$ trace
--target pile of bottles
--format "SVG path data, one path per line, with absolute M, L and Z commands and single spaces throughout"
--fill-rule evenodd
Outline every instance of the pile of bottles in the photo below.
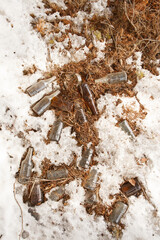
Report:
M 24 193 L 24 202 L 28 202 L 28 205 L 31 207 L 39 205 L 46 201 L 45 195 L 42 186 L 42 182 L 40 178 L 33 178 L 33 172 L 34 164 L 32 158 L 34 150 L 31 146 L 27 149 L 25 157 L 21 161 L 18 174 L 18 179 L 19 183 L 27 185 L 27 189 Z M 83 151 L 81 159 L 76 167 L 80 171 L 85 172 L 85 177 L 82 182 L 85 190 L 85 200 L 84 205 L 88 207 L 89 206 L 95 206 L 99 201 L 97 190 L 97 186 L 98 174 L 95 164 L 93 167 L 92 164 L 93 158 L 95 150 L 92 146 L 89 148 L 87 148 Z M 125 200 L 120 201 L 118 198 L 111 207 L 112 210 L 108 213 L 107 209 L 105 215 L 111 224 L 119 224 L 120 220 L 127 210 L 128 207 L 127 198 L 133 195 L 137 196 L 141 193 L 142 189 L 141 185 L 136 177 L 132 183 L 128 181 L 122 184 L 120 190 L 121 194 L 125 196 Z M 43 113 L 49 109 L 53 100 L 59 98 L 59 101 L 61 101 L 61 94 L 60 90 L 57 90 L 43 97 L 31 107 L 33 111 L 37 116 L 41 116 Z M 98 115 L 98 111 L 96 105 L 93 94 L 89 86 L 86 82 L 81 82 L 79 85 L 79 91 L 85 103 L 90 110 L 93 115 Z M 47 170 L 45 179 L 43 179 L 43 185 L 45 182 L 59 182 L 60 180 L 64 180 L 68 178 L 69 174 L 68 169 L 64 166 L 59 167 L 61 168 Z M 106 83 L 107 84 L 116 84 L 123 83 L 127 82 L 127 76 L 126 72 L 119 72 L 115 73 L 112 73 L 100 79 L 95 80 L 96 84 Z M 48 131 L 48 141 L 54 141 L 59 142 L 64 125 L 62 116 L 60 116 L 53 124 L 52 128 Z M 55 81 L 55 77 L 52 77 L 48 79 L 41 79 L 31 86 L 26 89 L 26 93 L 31 97 L 43 90 L 51 83 Z M 80 100 L 74 102 L 75 120 L 78 124 L 82 125 L 86 123 L 87 119 L 83 105 Z M 65 187 L 62 183 L 62 185 L 58 186 L 49 193 L 49 198 L 53 201 L 58 201 L 65 196 Z M 135 136 L 127 120 L 122 120 L 119 125 L 126 133 L 130 135 L 132 139 L 136 137 Z M 34 212 L 31 209 L 30 212 Z

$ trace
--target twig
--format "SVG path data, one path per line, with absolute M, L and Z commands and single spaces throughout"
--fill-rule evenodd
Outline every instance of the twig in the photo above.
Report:
M 127 10 L 126 1 L 124 1 L 124 6 L 125 14 L 128 20 L 135 30 L 138 35 L 139 35 L 139 34 L 136 27 L 133 22 L 133 20 L 131 21 L 128 15 Z
M 16 193 L 15 188 L 16 180 L 13 185 L 13 190 L 14 198 L 16 202 L 20 209 L 21 215 L 21 230 L 19 234 L 19 240 L 20 240 L 23 232 L 23 212 L 21 207 L 16 197 Z
M 36 182 L 37 181 L 34 181 L 30 191 L 28 199 L 29 198 L 30 198 L 34 187 Z

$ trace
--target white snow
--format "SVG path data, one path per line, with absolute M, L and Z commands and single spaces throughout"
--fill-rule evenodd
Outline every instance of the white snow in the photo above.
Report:
M 70 127 L 64 128 L 59 144 L 53 142 L 46 145 L 44 140 L 50 127 L 55 119 L 54 111 L 48 111 L 41 117 L 34 117 L 30 108 L 31 105 L 52 89 L 51 85 L 46 89 L 32 98 L 25 94 L 24 90 L 42 76 L 48 67 L 48 39 L 43 40 L 39 33 L 35 32 L 30 24 L 31 20 L 30 14 L 33 13 L 41 17 L 48 17 L 44 14 L 43 3 L 39 0 L 17 1 L 19 0 L 1 1 L 0 18 L 1 25 L 0 32 L 0 101 L 1 105 L 0 114 L 0 151 L 1 155 L 0 182 L 1 195 L 0 200 L 0 240 L 17 240 L 21 231 L 22 221 L 20 209 L 14 198 L 14 192 L 23 212 L 23 229 L 29 233 L 28 240 L 64 240 L 80 240 L 84 239 L 99 240 L 113 239 L 107 228 L 107 225 L 103 218 L 88 214 L 83 206 L 85 194 L 85 190 L 81 185 L 81 179 L 76 179 L 65 186 L 66 192 L 71 196 L 64 207 L 62 200 L 55 202 L 49 200 L 34 209 L 41 215 L 38 223 L 28 212 L 28 206 L 22 202 L 23 187 L 17 181 L 14 187 L 16 173 L 22 156 L 28 146 L 33 146 L 35 151 L 33 158 L 35 169 L 40 176 L 40 164 L 45 157 L 51 160 L 55 165 L 72 163 L 74 152 L 80 160 L 82 148 L 78 146 Z M 126 118 L 125 107 L 139 113 L 140 105 L 135 97 L 131 98 L 104 94 L 97 102 L 100 113 L 105 105 L 106 110 L 95 124 L 98 130 L 100 141 L 96 149 L 97 156 L 93 159 L 98 161 L 97 169 L 99 174 L 100 196 L 104 204 L 110 205 L 114 201 L 108 195 L 119 193 L 120 184 L 126 179 L 138 177 L 144 186 L 150 201 L 146 200 L 143 194 L 138 198 L 134 197 L 129 197 L 129 208 L 122 220 L 126 226 L 123 232 L 122 240 L 137 240 L 160 239 L 160 207 L 159 203 L 160 189 L 160 150 L 159 146 L 160 138 L 160 84 L 159 77 L 154 76 L 146 70 L 141 68 L 141 53 L 137 53 L 138 59 L 136 63 L 137 70 L 143 71 L 144 77 L 138 80 L 138 83 L 134 89 L 141 104 L 143 104 L 147 113 L 145 120 L 137 116 L 136 123 L 140 129 L 140 133 L 134 142 L 120 127 L 116 127 L 117 117 Z M 51 62 L 60 66 L 71 61 L 79 61 L 85 58 L 85 54 L 90 50 L 85 45 L 85 38 L 69 34 L 72 45 L 71 51 L 64 52 L 68 39 L 61 43 L 55 42 L 55 46 L 51 53 Z M 99 1 L 91 1 L 92 7 L 92 14 L 101 14 L 105 11 L 107 1 L 97 0 Z M 34 75 L 23 76 L 24 67 L 30 67 L 34 64 L 38 69 Z M 84 12 L 79 12 L 73 20 L 80 27 L 86 15 Z M 104 42 L 97 41 L 95 43 L 99 50 L 98 58 L 103 58 Z M 136 158 L 140 159 L 145 155 L 148 159 L 147 164 L 137 165 Z M 51 0 L 65 9 L 64 1 Z M 66 27 L 63 23 L 60 27 L 62 33 Z M 131 57 L 127 64 L 134 64 Z M 118 98 L 123 102 L 116 106 Z M 129 117 L 132 121 L 134 117 L 131 113 Z M 81 48 L 75 52 L 76 47 Z M 20 133 L 25 136 L 20 138 Z M 52 16 L 57 17 L 57 13 Z

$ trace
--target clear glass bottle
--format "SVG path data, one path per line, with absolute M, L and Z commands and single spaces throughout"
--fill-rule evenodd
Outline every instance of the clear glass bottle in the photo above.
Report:
M 97 171 L 94 167 L 89 173 L 89 175 L 88 175 L 84 185 L 84 189 L 85 188 L 89 190 L 93 190 L 92 191 L 96 188 L 97 180 L 98 176 Z
M 119 125 L 122 129 L 124 131 L 134 139 L 135 137 L 135 136 L 132 130 L 127 121 L 128 120 L 125 120 L 120 123 L 119 124 Z
M 53 201 L 58 201 L 63 197 L 65 193 L 65 189 L 64 186 L 60 186 L 59 188 L 58 186 L 58 189 L 52 191 L 50 194 L 49 198 Z
M 89 167 L 92 157 L 93 153 L 93 149 L 89 148 L 91 149 L 88 148 L 83 152 L 82 157 L 79 163 L 79 167 L 84 168 L 85 168 Z
M 20 169 L 18 181 L 23 184 L 27 182 L 30 178 L 32 173 L 33 163 L 32 161 L 33 149 L 32 147 L 29 147 L 27 153 L 27 154 L 24 160 L 22 161 Z
M 92 205 L 97 203 L 97 196 L 95 192 L 93 191 L 86 190 L 88 191 L 86 191 L 85 200 L 85 204 Z
M 63 127 L 63 121 L 62 123 L 61 119 L 57 119 L 59 120 L 55 121 L 52 127 L 48 137 L 50 141 L 56 141 L 58 142 L 60 138 Z
M 113 84 L 127 82 L 127 73 L 124 71 L 122 72 L 111 73 L 102 78 L 95 80 L 95 83 L 104 83 Z
M 113 207 L 112 213 L 109 215 L 109 221 L 112 223 L 118 224 L 120 221 L 122 217 L 125 213 L 127 211 L 128 205 L 123 202 L 121 202 L 119 201 L 115 203 Z
M 53 93 L 47 96 L 45 96 L 38 101 L 32 108 L 33 111 L 39 116 L 41 115 L 50 107 L 52 99 L 58 95 L 59 93 L 60 95 L 60 91 L 58 90 Z
M 47 173 L 47 179 L 50 180 L 56 180 L 54 181 L 61 179 L 66 179 L 68 176 L 68 170 L 64 167 L 56 170 L 48 170 Z
M 46 79 L 45 79 L 38 81 L 32 85 L 27 88 L 26 91 L 30 97 L 34 96 L 35 95 L 46 88 L 49 83 L 53 82 L 56 78 L 54 75 L 53 77 Z

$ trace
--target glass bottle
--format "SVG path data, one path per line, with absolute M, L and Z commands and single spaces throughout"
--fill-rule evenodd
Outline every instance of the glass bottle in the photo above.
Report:
M 98 177 L 97 170 L 93 168 L 89 173 L 89 175 L 88 175 L 84 185 L 84 189 L 85 188 L 89 190 L 93 190 L 92 191 L 96 188 L 97 180 Z
M 32 108 L 33 111 L 39 116 L 41 115 L 50 107 L 52 99 L 57 96 L 60 92 L 58 89 L 57 91 L 56 91 L 53 93 L 47 96 L 45 96 L 38 101 Z
M 93 95 L 87 83 L 82 83 L 80 86 L 80 88 L 81 94 L 85 102 L 88 106 L 90 109 L 92 113 L 92 114 L 97 115 L 98 113 L 94 100 Z
M 127 121 L 128 120 L 125 120 L 120 123 L 119 124 L 119 125 L 122 129 L 124 131 L 133 138 L 135 138 L 135 136 L 132 130 Z
M 22 161 L 20 169 L 18 181 L 23 184 L 27 182 L 31 176 L 32 173 L 33 163 L 32 161 L 33 149 L 32 147 L 29 147 L 27 153 L 27 154 L 24 160 Z
M 58 142 L 60 138 L 63 127 L 63 122 L 59 119 L 56 121 L 55 121 L 52 127 L 48 137 L 50 141 L 56 141 Z
M 137 196 L 141 193 L 142 189 L 140 184 L 139 183 L 138 179 L 136 178 L 134 178 L 135 184 L 136 185 L 133 185 L 128 181 L 123 184 L 120 189 L 126 196 L 127 197 L 131 197 L 129 196 L 135 195 Z
M 127 74 L 124 70 L 123 72 L 119 72 L 107 74 L 105 77 L 95 80 L 95 83 L 103 83 L 114 84 L 118 83 L 127 82 Z
M 82 124 L 88 121 L 87 120 L 87 119 L 84 111 L 80 103 L 78 102 L 76 102 L 75 105 L 75 112 L 76 110 L 75 117 L 76 121 L 80 124 Z
M 120 221 L 122 217 L 125 213 L 128 207 L 128 205 L 122 202 L 119 201 L 115 203 L 111 214 L 109 216 L 109 221 L 112 223 L 118 224 Z
M 30 205 L 33 206 L 39 205 L 44 202 L 44 195 L 39 182 L 33 183 L 33 186 L 31 187 L 30 200 Z
M 85 204 L 89 204 L 90 205 L 98 203 L 97 202 L 97 196 L 95 192 L 93 191 L 86 190 L 88 191 L 86 191 L 85 200 Z
M 52 191 L 50 194 L 49 198 L 53 201 L 58 201 L 63 197 L 65 193 L 65 189 L 64 186 L 60 186 L 59 188 L 58 186 L 58 189 Z
M 79 167 L 83 168 L 87 168 L 90 164 L 92 157 L 93 153 L 93 149 L 90 149 L 88 148 L 83 152 L 82 157 L 79 163 Z
M 48 84 L 55 80 L 56 78 L 54 75 L 53 77 L 46 79 L 45 79 L 38 81 L 27 88 L 26 91 L 30 97 L 34 96 L 35 95 L 46 88 Z
M 60 179 L 64 179 L 68 177 L 68 170 L 64 167 L 65 168 L 61 168 L 56 170 L 48 170 L 47 173 L 47 179 L 50 180 L 55 180 L 55 181 Z

